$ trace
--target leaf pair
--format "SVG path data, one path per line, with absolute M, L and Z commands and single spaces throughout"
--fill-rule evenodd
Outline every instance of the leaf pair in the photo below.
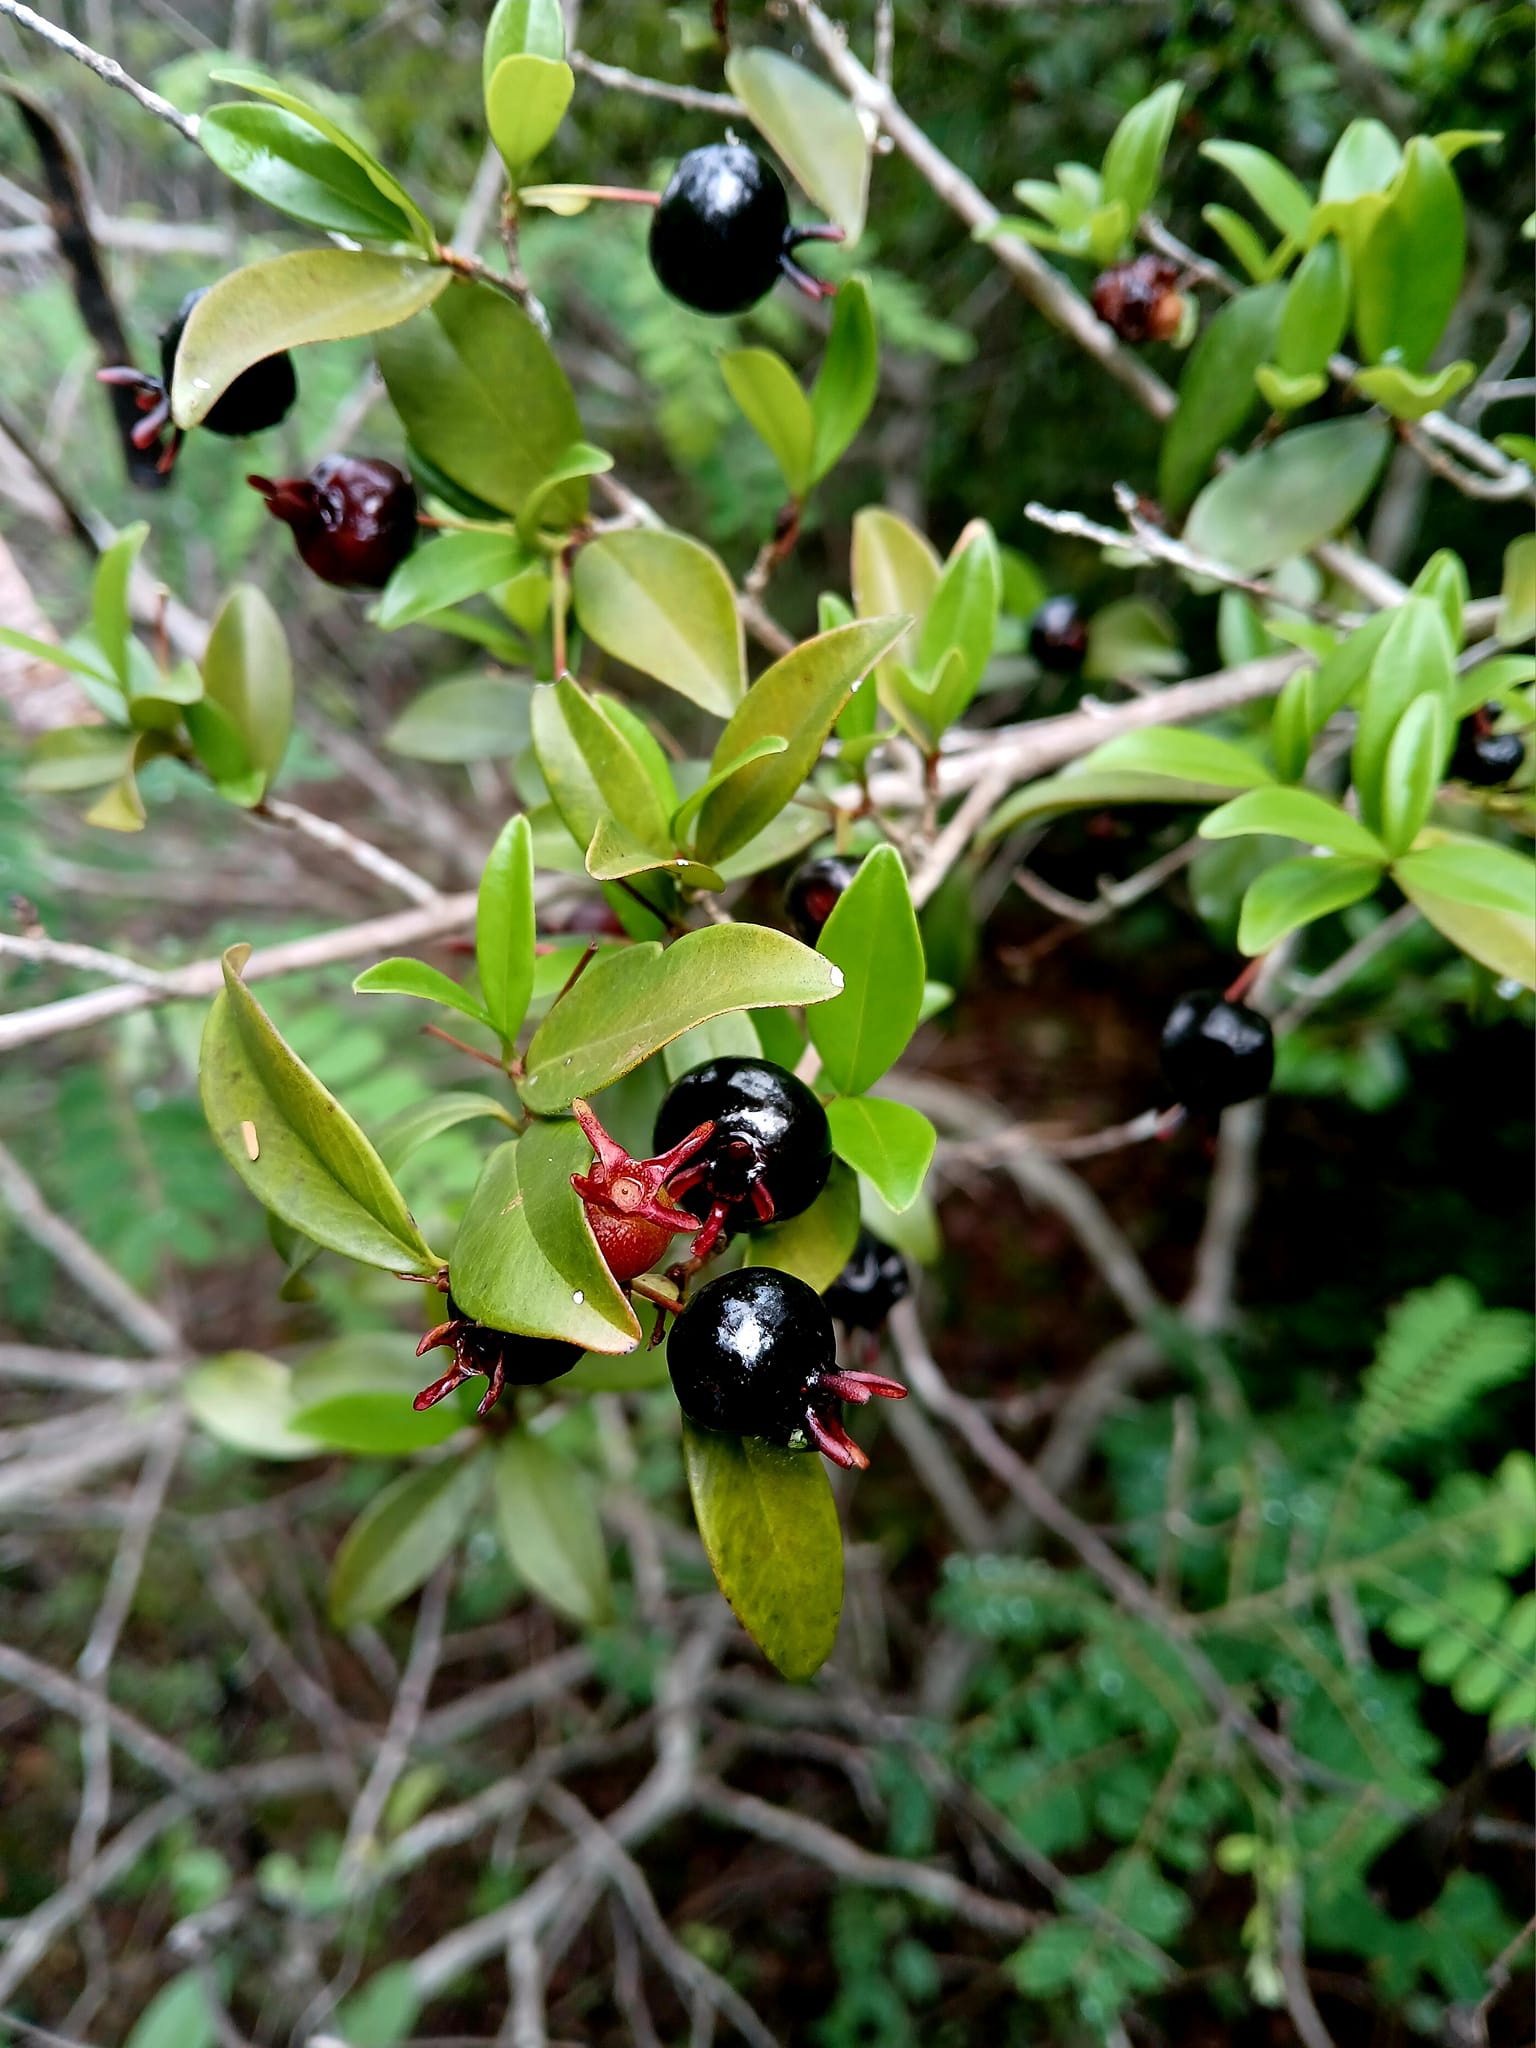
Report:
M 836 296 L 831 330 L 819 372 L 808 395 L 783 357 L 764 346 L 724 352 L 720 360 L 725 383 L 742 412 L 775 457 L 791 499 L 798 503 L 830 471 L 854 439 L 873 405 L 878 383 L 878 339 L 866 280 L 856 276 L 841 283 Z
M 992 652 L 1001 607 L 1003 566 L 995 538 L 986 521 L 972 520 L 958 538 L 944 565 L 924 537 L 896 514 L 880 507 L 866 507 L 854 517 L 851 578 L 858 612 L 903 610 L 917 617 L 916 643 L 907 662 L 888 656 L 878 669 L 881 702 L 930 754 L 942 735 L 969 708 Z
M 1033 209 L 1045 226 L 1023 219 L 1002 220 L 990 232 L 1018 234 L 1036 246 L 1108 265 L 1129 251 L 1139 219 L 1155 198 L 1182 91 L 1180 84 L 1168 82 L 1131 108 L 1116 128 L 1098 171 L 1077 163 L 1058 164 L 1055 181 L 1023 180 L 1014 185 L 1014 196 Z

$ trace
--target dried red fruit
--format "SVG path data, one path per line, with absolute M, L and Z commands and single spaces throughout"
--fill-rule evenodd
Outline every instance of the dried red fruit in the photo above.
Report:
M 1095 313 L 1124 341 L 1135 346 L 1148 341 L 1169 341 L 1179 332 L 1186 302 L 1177 287 L 1181 272 L 1175 263 L 1148 253 L 1108 269 L 1095 279 L 1090 296 Z

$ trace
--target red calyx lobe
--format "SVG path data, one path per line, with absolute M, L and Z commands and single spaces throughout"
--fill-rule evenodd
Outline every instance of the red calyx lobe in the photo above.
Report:
M 572 1185 L 581 1198 L 597 1244 L 614 1278 L 623 1284 L 649 1271 L 665 1254 L 675 1234 L 700 1231 L 702 1221 L 679 1208 L 666 1185 L 707 1142 L 714 1130 L 714 1123 L 702 1123 L 669 1150 L 652 1159 L 636 1161 L 607 1133 L 586 1101 L 577 1098 L 572 1108 L 595 1153 L 587 1174 L 572 1176 Z
M 301 559 L 321 580 L 345 588 L 381 589 L 415 545 L 417 530 L 417 499 L 411 480 L 393 464 L 368 458 L 330 456 L 315 465 L 307 477 L 273 480 L 253 475 L 246 480 L 262 494 L 270 513 L 291 527 Z

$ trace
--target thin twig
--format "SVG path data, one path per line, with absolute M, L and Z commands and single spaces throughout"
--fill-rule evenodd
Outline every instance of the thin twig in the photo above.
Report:
M 421 1596 L 411 1648 L 400 1682 L 386 1732 L 370 1774 L 353 1808 L 343 1845 L 343 1864 L 357 1865 L 372 1845 L 392 1791 L 407 1763 L 423 1717 L 437 1667 L 453 1571 L 452 1563 L 443 1565 L 428 1581 Z
M 173 127 L 189 142 L 197 143 L 199 126 L 196 117 L 186 115 L 161 96 L 131 77 L 116 61 L 100 53 L 16 0 L 0 0 L 0 12 L 85 66 L 106 82 L 126 92 L 148 111 Z
M 689 110 L 717 114 L 726 119 L 744 120 L 748 118 L 744 104 L 733 96 L 646 77 L 618 66 L 602 62 L 579 50 L 571 50 L 567 60 L 576 72 L 603 87 L 666 103 Z
M 362 871 L 383 882 L 419 905 L 441 902 L 441 891 L 413 870 L 333 820 L 324 818 L 284 799 L 267 798 L 257 814 L 287 824 L 307 838 L 342 856 Z
M 9 1150 L 0 1143 L 0 1199 L 25 1234 L 57 1261 L 66 1274 L 117 1321 L 124 1331 L 151 1354 L 173 1357 L 185 1349 L 181 1332 L 170 1318 L 139 1295 L 73 1226 L 49 1207 L 38 1187 Z M 152 992 L 135 988 L 120 992 L 153 1000 Z

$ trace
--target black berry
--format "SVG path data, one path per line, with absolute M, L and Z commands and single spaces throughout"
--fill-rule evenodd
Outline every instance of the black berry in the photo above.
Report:
M 1153 255 L 1143 255 L 1102 272 L 1095 280 L 1090 295 L 1095 313 L 1126 343 L 1137 346 L 1149 340 L 1166 341 L 1176 337 L 1183 319 L 1185 302 L 1176 285 L 1181 272 L 1176 264 Z
M 323 458 L 306 477 L 274 481 L 253 474 L 246 480 L 261 493 L 271 514 L 291 526 L 302 561 L 323 581 L 345 588 L 381 589 L 416 544 L 417 530 L 417 495 L 409 477 L 392 464 L 380 460 L 336 455 Z
M 1525 760 L 1525 745 L 1518 733 L 1497 733 L 1492 726 L 1503 708 L 1494 702 L 1483 707 L 1461 723 L 1449 770 L 1453 777 L 1477 787 L 1497 787 L 1507 782 L 1518 772 Z
M 892 1308 L 910 1292 L 905 1263 L 899 1251 L 863 1228 L 842 1271 L 824 1292 L 823 1299 L 830 1313 L 849 1330 L 876 1331 L 884 1324 Z
M 744 1221 L 786 1220 L 807 1210 L 825 1186 L 831 1166 L 830 1132 L 825 1112 L 809 1088 L 783 1067 L 758 1059 L 725 1056 L 702 1064 L 679 1077 L 661 1103 L 653 1139 L 659 1155 L 667 1153 L 701 1125 L 711 1122 L 715 1128 L 705 1147 L 669 1182 L 669 1194 L 680 1201 L 695 1186 L 709 1199 L 709 1216 L 694 1246 L 695 1256 L 705 1257 L 725 1228 L 735 1229 Z
M 843 1429 L 837 1403 L 846 1400 L 862 1405 L 875 1396 L 901 1399 L 906 1389 L 879 1374 L 836 1370 L 836 1348 L 831 1316 L 823 1300 L 802 1279 L 768 1268 L 744 1268 L 706 1283 L 678 1319 L 669 1336 L 668 1359 L 673 1386 L 684 1414 L 699 1427 L 758 1438 L 792 1449 L 817 1448 L 838 1465 L 863 1469 L 869 1460 Z
M 1192 1109 L 1218 1110 L 1265 1094 L 1275 1071 L 1273 1035 L 1268 1020 L 1254 1010 L 1215 991 L 1195 991 L 1178 999 L 1168 1017 L 1161 1038 L 1162 1071 L 1177 1101 Z
M 235 379 L 210 409 L 200 424 L 223 437 L 240 438 L 274 427 L 286 417 L 298 394 L 292 357 L 285 351 L 259 360 Z M 98 372 L 99 381 L 131 388 L 145 415 L 131 435 L 135 446 L 146 450 L 155 444 L 170 422 L 170 391 L 176 356 L 189 318 L 208 287 L 190 292 L 159 339 L 160 375 L 156 378 L 124 365 Z M 163 474 L 173 466 L 184 434 L 174 427 L 158 464 Z
M 465 1315 L 449 1293 L 446 1298 L 447 1319 L 425 1335 L 417 1349 L 418 1358 L 436 1347 L 450 1348 L 454 1359 L 452 1370 L 416 1395 L 412 1406 L 419 1411 L 435 1405 L 470 1377 L 485 1376 L 490 1384 L 476 1411 L 482 1418 L 496 1405 L 506 1385 L 523 1386 L 543 1384 L 565 1375 L 582 1355 L 582 1347 L 569 1342 L 502 1332 Z
M 1034 614 L 1029 626 L 1029 652 L 1040 667 L 1054 673 L 1073 674 L 1081 669 L 1088 647 L 1088 627 L 1074 599 L 1065 595 L 1056 595 L 1046 600 Z
M 787 194 L 777 174 L 752 149 L 730 141 L 694 149 L 682 157 L 655 210 L 649 237 L 650 260 L 657 279 L 670 295 L 700 312 L 721 315 L 742 312 L 765 296 L 782 273 L 813 297 L 827 296 L 833 288 L 800 269 L 790 252 L 806 239 L 842 239 L 842 229 L 824 226 L 797 228 L 790 223 Z
M 853 880 L 860 864 L 857 858 L 835 854 L 804 861 L 792 874 L 786 888 L 785 911 L 795 930 L 806 944 L 814 946 L 837 901 Z

